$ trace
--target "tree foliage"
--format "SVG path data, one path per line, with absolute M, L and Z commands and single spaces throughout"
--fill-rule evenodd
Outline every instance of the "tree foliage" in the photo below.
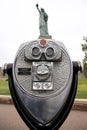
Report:
M 83 41 L 84 39 L 85 41 L 85 43 L 83 44 L 81 44 L 82 50 L 83 51 L 85 55 L 83 60 L 84 72 L 84 73 L 87 78 L 87 37 L 84 37 Z

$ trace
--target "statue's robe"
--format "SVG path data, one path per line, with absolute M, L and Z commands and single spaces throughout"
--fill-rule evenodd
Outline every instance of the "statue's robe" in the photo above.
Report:
M 39 23 L 40 35 L 44 36 L 47 35 L 48 35 L 48 26 L 47 28 L 48 15 L 44 12 L 41 11 L 40 14 Z

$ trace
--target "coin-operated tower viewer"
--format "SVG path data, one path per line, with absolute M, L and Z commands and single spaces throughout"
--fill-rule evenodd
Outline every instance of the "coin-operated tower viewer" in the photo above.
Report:
M 44 9 L 43 8 L 39 9 L 38 3 L 36 6 L 39 12 L 40 17 L 39 22 L 40 35 L 38 39 L 31 41 L 22 44 L 18 50 L 13 64 L 7 64 L 4 69 L 3 72 L 7 72 L 10 91 L 16 108 L 21 117 L 29 128 L 32 130 L 57 130 L 62 124 L 66 118 L 72 106 L 75 97 L 77 85 L 78 77 L 78 71 L 79 71 L 81 67 L 79 66 L 78 62 L 72 62 L 68 53 L 63 43 L 52 39 L 52 38 L 48 33 L 48 25 L 47 27 L 48 16 Z

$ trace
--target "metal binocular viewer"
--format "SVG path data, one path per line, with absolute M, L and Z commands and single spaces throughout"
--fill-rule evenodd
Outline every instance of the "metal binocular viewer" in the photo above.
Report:
M 38 39 L 38 40 L 27 42 L 21 45 L 18 51 L 13 64 L 7 64 L 7 66 L 4 70 L 4 73 L 7 72 L 10 91 L 13 99 L 13 101 L 18 112 L 28 127 L 32 130 L 57 130 L 62 124 L 68 115 L 73 103 L 75 96 L 77 87 L 78 77 L 78 72 L 81 68 L 81 66 L 79 66 L 78 62 L 72 62 L 66 49 L 63 43 L 50 39 Z

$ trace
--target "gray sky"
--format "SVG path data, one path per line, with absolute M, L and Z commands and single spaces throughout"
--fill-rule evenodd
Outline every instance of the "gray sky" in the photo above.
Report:
M 81 49 L 81 43 L 84 43 L 83 38 L 83 36 L 87 36 L 87 0 L 0 0 L 0 66 L 5 63 L 13 62 L 17 51 L 19 46 L 23 43 L 27 41 L 34 40 L 38 38 L 39 34 L 39 15 L 37 10 L 35 6 L 36 4 L 37 3 L 38 3 L 40 7 L 44 8 L 47 13 L 49 17 L 48 22 L 48 26 L 49 34 L 52 35 L 53 39 L 60 41 L 64 43 L 70 55 L 72 60 L 82 61 L 84 55 Z

